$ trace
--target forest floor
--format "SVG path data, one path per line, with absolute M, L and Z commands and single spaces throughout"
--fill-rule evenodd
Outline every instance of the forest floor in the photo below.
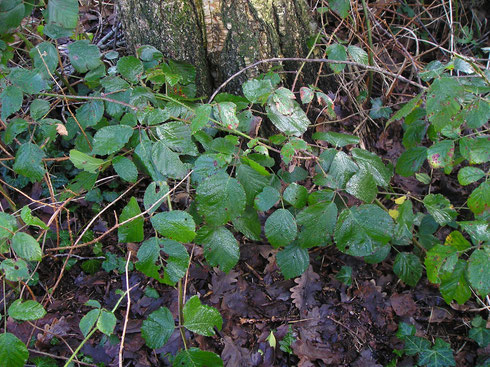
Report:
M 200 294 L 202 302 L 217 308 L 223 317 L 223 328 L 215 337 L 187 336 L 191 345 L 220 354 L 226 366 L 354 366 L 364 367 L 387 366 L 396 356 L 393 351 L 403 348 L 403 344 L 395 335 L 400 322 L 416 325 L 417 335 L 433 338 L 439 337 L 451 343 L 457 366 L 474 366 L 479 355 L 490 354 L 489 348 L 481 349 L 468 336 L 471 321 L 479 312 L 480 306 L 472 300 L 462 306 L 446 304 L 437 288 L 423 277 L 415 288 L 404 285 L 392 272 L 393 254 L 382 263 L 369 265 L 362 260 L 341 253 L 334 246 L 317 248 L 310 252 L 311 265 L 303 275 L 293 280 L 284 280 L 272 256 L 274 250 L 268 244 L 251 242 L 239 236 L 241 257 L 238 265 L 227 274 L 206 265 L 201 247 L 188 245 L 189 252 L 193 254 L 186 284 L 188 294 Z M 116 292 L 130 287 L 131 306 L 125 338 L 125 366 L 149 366 L 166 365 L 161 356 L 169 353 L 174 355 L 183 347 L 181 335 L 177 329 L 164 347 L 154 351 L 146 346 L 140 332 L 142 321 L 153 311 L 164 305 L 177 315 L 177 289 L 150 280 L 134 269 L 126 273 L 116 269 L 88 274 L 78 263 L 65 271 L 54 295 L 50 296 L 46 307 L 47 315 L 38 321 L 17 325 L 9 319 L 8 329 L 25 342 L 35 337 L 35 345 L 30 345 L 30 352 L 67 358 L 72 354 L 72 348 L 82 341 L 78 322 L 90 308 L 80 306 L 90 299 L 97 299 L 105 309 L 112 309 L 120 297 Z M 363 137 L 364 143 L 387 161 L 395 161 L 402 150 L 400 125 L 395 123 L 386 131 L 373 127 L 371 133 Z M 84 365 L 98 364 L 113 365 L 118 361 L 119 343 L 105 336 L 89 339 L 80 351 L 93 360 Z M 117 21 L 110 6 L 98 18 L 87 11 L 80 24 L 88 31 L 98 30 L 100 38 L 110 30 Z M 42 262 L 39 269 L 40 283 L 52 288 L 65 257 L 53 257 Z M 413 178 L 403 178 L 396 176 L 397 184 L 414 195 L 423 194 L 424 186 Z M 451 180 L 444 177 L 433 186 L 434 193 L 441 189 L 456 204 L 461 194 L 453 190 Z M 126 253 L 119 247 L 116 235 L 108 235 L 104 241 L 104 250 L 124 259 Z M 336 280 L 335 275 L 344 264 L 353 268 L 352 285 L 347 286 Z M 289 352 L 271 347 L 270 334 L 280 342 L 291 329 L 292 335 Z M 396 366 L 412 366 L 416 364 L 416 356 L 402 356 Z M 358 121 L 354 118 L 342 125 L 340 132 L 352 131 Z M 125 299 L 116 313 L 118 320 L 125 320 Z M 90 257 L 94 254 L 87 249 L 75 251 L 78 257 Z M 123 324 L 118 324 L 114 333 L 121 334 Z M 39 188 L 34 186 L 30 194 L 33 198 Z M 117 50 L 121 53 L 130 53 L 123 46 Z M 98 229 L 104 232 L 105 224 L 101 221 Z M 146 182 L 142 181 L 140 190 L 142 196 Z M 354 113 L 346 108 L 342 114 Z M 122 40 L 120 29 L 117 36 Z M 152 289 L 160 295 L 155 297 Z

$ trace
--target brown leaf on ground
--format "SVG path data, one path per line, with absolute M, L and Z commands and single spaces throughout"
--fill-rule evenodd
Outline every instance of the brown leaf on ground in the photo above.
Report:
M 298 278 L 294 280 L 297 285 L 291 288 L 291 296 L 293 304 L 299 309 L 297 310 L 303 311 L 305 308 L 310 309 L 318 304 L 315 298 L 315 293 L 321 290 L 322 287 L 319 281 L 320 278 L 318 274 L 314 272 L 311 265 L 310 265 L 306 271 Z
M 398 294 L 394 293 L 390 298 L 391 305 L 393 309 L 398 316 L 412 316 L 416 313 L 417 309 L 416 304 L 410 294 Z

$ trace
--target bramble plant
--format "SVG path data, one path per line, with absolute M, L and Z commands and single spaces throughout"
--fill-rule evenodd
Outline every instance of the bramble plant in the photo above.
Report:
M 285 279 L 299 277 L 309 266 L 309 249 L 334 245 L 345 254 L 364 258 L 367 263 L 379 263 L 395 252 L 393 271 L 405 284 L 415 287 L 425 273 L 429 282 L 438 285 L 445 302 L 463 304 L 473 296 L 483 299 L 490 293 L 490 185 L 489 180 L 490 138 L 488 134 L 490 74 L 468 59 L 457 56 L 445 64 L 438 61 L 428 64 L 421 76 L 427 86 L 420 85 L 420 93 L 401 108 L 386 123 L 403 120 L 403 152 L 395 166 L 361 147 L 358 136 L 333 132 L 311 132 L 311 122 L 302 106 L 312 103 L 335 115 L 332 98 L 314 87 L 302 87 L 299 96 L 281 85 L 279 74 L 269 73 L 243 83 L 243 97 L 221 93 L 206 103 L 196 96 L 194 67 L 167 59 L 152 46 L 140 46 L 135 56 L 120 56 L 114 51 L 104 53 L 82 36 L 69 43 L 65 51 L 54 45 L 56 38 L 73 36 L 78 20 L 78 2 L 63 0 L 63 10 L 55 11 L 62 1 L 49 0 L 42 34 L 46 40 L 29 48 L 31 67 L 11 67 L 13 31 L 32 9 L 21 1 L 12 0 L 0 16 L 0 87 L 3 152 L 8 155 L 2 161 L 2 185 L 22 190 L 32 183 L 41 184 L 44 197 L 67 203 L 84 196 L 99 214 L 124 197 L 126 204 L 118 216 L 118 223 L 98 238 L 87 225 L 76 240 L 65 231 L 57 249 L 40 246 L 64 206 L 51 206 L 58 212 L 47 225 L 26 206 L 19 209 L 1 185 L 0 192 L 10 205 L 11 214 L 0 212 L 0 269 L 4 283 L 15 289 L 25 288 L 33 281 L 37 266 L 48 253 L 93 245 L 101 256 L 100 239 L 117 230 L 119 244 L 140 243 L 134 266 L 138 271 L 160 283 L 179 287 L 179 316 L 164 306 L 148 315 L 140 330 L 148 348 L 160 349 L 174 332 L 176 316 L 186 348 L 171 359 L 176 366 L 216 366 L 224 364 L 216 354 L 187 346 L 183 329 L 205 336 L 212 336 L 224 323 L 217 309 L 203 304 L 195 294 L 184 300 L 183 281 L 192 259 L 184 243 L 202 246 L 207 263 L 228 273 L 240 260 L 240 248 L 236 233 L 258 242 L 266 240 L 276 251 L 276 262 Z M 453 366 L 454 360 L 450 345 L 438 338 L 432 346 L 428 340 L 415 336 L 415 328 L 404 325 L 398 335 L 405 343 L 404 353 L 419 356 L 419 365 Z M 455 207 L 443 193 L 430 193 L 433 172 L 448 175 L 456 169 L 459 185 L 475 187 L 463 206 Z M 118 321 L 113 311 L 104 310 L 97 301 L 89 301 L 92 308 L 79 323 L 85 340 L 98 330 L 111 336 Z M 30 357 L 26 346 L 6 328 L 0 336 L 0 366 L 22 366 Z M 20 298 L 8 305 L 8 315 L 18 322 L 41 319 L 46 312 L 40 303 Z M 104 177 L 115 174 L 121 181 L 121 186 L 147 182 L 144 197 L 125 198 L 122 192 L 104 191 L 97 185 Z M 367 53 L 358 47 L 339 44 L 331 45 L 327 56 L 335 62 L 350 61 L 368 65 Z M 423 199 L 393 185 L 394 174 L 414 177 L 428 188 Z M 124 270 L 125 260 L 111 255 L 104 261 L 86 260 L 84 269 Z M 189 207 L 173 206 L 169 195 L 186 184 L 192 201 Z M 476 320 L 470 336 L 481 345 L 488 345 L 488 332 L 482 320 Z M 272 136 L 262 135 L 257 111 L 262 110 L 278 133 Z M 374 99 L 371 117 L 382 120 L 392 113 Z M 345 266 L 336 278 L 350 286 L 352 268 Z M 280 348 L 291 354 L 292 329 Z M 152 237 L 145 240 L 144 221 L 152 225 Z M 341 73 L 345 65 L 333 64 L 333 72 Z M 442 244 L 437 235 L 449 231 Z M 314 183 L 310 190 L 304 186 L 306 179 Z M 455 70 L 465 76 L 452 76 Z M 63 112 L 55 108 L 63 103 Z M 356 205 L 346 205 L 355 198 Z

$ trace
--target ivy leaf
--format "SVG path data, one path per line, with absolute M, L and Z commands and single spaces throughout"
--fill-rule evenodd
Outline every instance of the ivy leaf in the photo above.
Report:
M 43 229 L 47 229 L 49 228 L 42 220 L 37 217 L 33 216 L 31 210 L 28 206 L 24 206 L 21 211 L 21 217 L 25 224 L 33 226 L 36 226 Z
M 146 343 L 147 346 L 153 349 L 158 349 L 164 346 L 170 338 L 175 328 L 175 323 L 172 315 L 169 309 L 165 307 L 161 307 L 150 314 L 147 319 L 143 321 L 141 328 L 141 334 Z
M 382 99 L 378 97 L 379 98 L 371 98 L 371 105 L 372 103 L 371 109 L 369 113 L 369 116 L 374 119 L 383 118 L 389 118 L 391 113 L 392 113 L 392 109 L 389 107 L 383 107 L 383 103 Z
M 211 336 L 215 335 L 213 328 L 216 326 L 218 330 L 221 330 L 223 320 L 218 310 L 213 307 L 201 304 L 199 298 L 196 294 L 187 301 L 183 308 L 184 327 L 191 331 L 204 336 Z
M 421 352 L 426 350 L 430 350 L 430 343 L 427 339 L 423 338 L 413 335 L 408 335 L 403 338 L 405 342 L 404 350 L 407 355 L 413 355 L 421 353 Z
M 106 335 L 109 336 L 114 332 L 114 330 L 117 320 L 114 314 L 105 310 L 102 310 L 99 317 L 97 321 L 97 329 Z
M 113 159 L 112 162 L 113 167 L 117 174 L 124 180 L 133 183 L 137 181 L 138 171 L 135 165 L 129 158 L 122 156 L 118 156 Z
M 334 132 L 317 132 L 312 135 L 313 139 L 318 140 L 325 141 L 329 143 L 335 147 L 343 147 L 347 145 L 357 145 L 360 141 L 359 137 L 353 135 Z
M 230 177 L 225 173 L 219 173 L 204 180 L 198 187 L 196 191 L 197 208 L 200 214 L 204 216 L 205 220 L 210 224 L 215 225 L 222 225 L 233 219 L 241 215 L 245 209 L 246 199 L 246 194 L 241 184 L 235 179 Z
M 174 210 L 174 211 L 159 213 L 151 218 L 151 222 L 156 231 L 162 236 L 184 243 L 189 243 L 195 238 L 195 223 L 191 215 L 186 212 L 178 210 Z
M 85 170 L 90 173 L 96 173 L 99 169 L 104 163 L 104 160 L 97 158 L 93 157 L 89 155 L 74 149 L 69 151 L 70 156 L 70 160 L 76 168 Z
M 287 246 L 276 254 L 276 260 L 277 264 L 286 280 L 299 276 L 305 272 L 309 265 L 309 257 L 308 250 L 293 244 L 288 246 Z
M 117 65 L 117 69 L 121 76 L 127 80 L 132 83 L 137 83 L 139 79 L 142 75 L 144 71 L 144 68 L 142 63 L 139 59 L 134 56 L 124 56 L 118 60 Z
M 453 208 L 449 200 L 440 194 L 429 194 L 424 197 L 423 201 L 424 205 L 428 211 L 432 216 L 436 222 L 442 226 L 448 224 L 456 218 L 458 214 Z
M 23 99 L 23 94 L 21 89 L 15 86 L 10 85 L 10 86 L 5 87 L 3 91 L 0 95 L 2 107 L 1 116 L 2 120 L 6 121 L 7 118 L 12 114 L 16 112 L 21 108 Z
M 393 266 L 393 270 L 396 275 L 405 283 L 413 287 L 415 287 L 422 275 L 423 268 L 419 258 L 415 255 L 411 253 L 402 252 L 397 254 Z
M 377 206 L 372 204 L 368 204 L 358 207 L 344 209 L 340 215 L 335 230 L 335 239 L 337 246 L 342 252 L 355 256 L 368 256 L 390 241 L 393 235 L 394 224 L 390 216 L 383 210 Z
M 38 145 L 29 142 L 21 145 L 17 151 L 15 161 L 13 168 L 16 173 L 20 174 L 29 178 L 31 182 L 35 182 L 39 181 L 44 177 L 45 171 L 44 167 L 41 160 L 45 157 L 44 153 Z
M 24 343 L 14 335 L 5 331 L 4 333 L 0 334 L 0 361 L 2 361 L 2 366 L 7 367 L 23 367 L 27 361 L 29 354 L 28 350 Z
M 197 232 L 196 243 L 201 244 L 204 249 L 204 254 L 207 261 L 211 266 L 219 266 L 222 271 L 226 273 L 232 269 L 237 264 L 240 255 L 238 242 L 230 231 L 224 227 L 214 227 L 204 226 Z
M 483 213 L 489 210 L 490 206 L 490 182 L 484 181 L 471 193 L 468 199 L 468 206 L 473 213 L 478 215 Z
M 143 241 L 144 237 L 143 225 L 144 225 L 144 217 L 139 217 L 123 225 L 118 228 L 118 241 L 122 243 L 137 242 Z M 135 197 L 131 197 L 128 203 L 123 210 L 119 218 L 119 222 L 121 223 L 142 213 Z
M 485 176 L 485 172 L 479 168 L 466 166 L 459 170 L 458 175 L 458 181 L 462 186 L 468 185 L 479 180 Z
M 265 186 L 262 192 L 257 195 L 254 201 L 254 207 L 260 211 L 265 212 L 272 208 L 279 200 L 281 196 L 278 190 L 270 186 Z
M 30 261 L 42 261 L 42 252 L 41 248 L 39 244 L 33 237 L 26 233 L 22 232 L 18 232 L 12 237 L 11 244 L 12 248 L 19 257 L 25 260 Z
M 431 349 L 427 348 L 421 350 L 419 356 L 419 364 L 424 365 L 428 367 L 440 367 L 457 366 L 453 356 L 453 352 L 449 343 L 447 343 L 440 338 L 436 338 L 434 345 Z
M 30 321 L 37 320 L 43 318 L 46 314 L 44 307 L 39 303 L 33 300 L 28 300 L 24 302 L 20 299 L 16 299 L 9 307 L 8 312 L 9 316 L 16 320 L 25 321 Z
M 122 149 L 129 140 L 133 133 L 133 129 L 129 126 L 125 125 L 112 125 L 104 127 L 97 131 L 94 137 L 93 144 L 93 148 L 92 153 L 99 155 L 106 155 L 114 153 Z
M 284 209 L 278 209 L 267 218 L 265 225 L 265 234 L 268 240 L 273 247 L 277 248 L 281 246 L 285 246 L 289 244 L 296 238 L 297 234 L 297 227 L 296 222 L 292 214 L 288 210 Z
M 221 367 L 223 366 L 223 362 L 219 356 L 212 352 L 204 351 L 193 347 L 186 350 L 181 350 L 175 357 L 173 361 L 173 366 L 192 367 L 205 367 L 212 366 Z
M 71 63 L 76 70 L 80 73 L 86 73 L 87 71 L 95 69 L 101 65 L 100 54 L 99 48 L 96 45 L 92 44 L 87 40 L 80 40 L 68 45 L 69 58 Z
M 364 169 L 360 169 L 355 175 L 350 178 L 346 185 L 346 191 L 350 194 L 363 201 L 367 203 L 371 203 L 375 199 L 378 192 L 376 183 L 373 177 L 370 172 Z
M 482 297 L 486 297 L 490 292 L 490 251 L 488 246 L 482 249 L 478 249 L 473 252 L 468 261 L 468 267 L 467 274 L 469 282 Z
M 416 173 L 421 167 L 423 163 L 427 157 L 427 147 L 414 147 L 408 149 L 404 152 L 401 155 L 398 159 L 396 166 L 396 173 L 402 176 L 408 177 Z
M 319 202 L 304 209 L 298 213 L 296 218 L 298 225 L 303 226 L 298 236 L 298 242 L 302 248 L 309 248 L 323 245 L 329 242 L 330 236 L 334 234 L 335 225 L 337 221 L 337 207 L 335 203 L 327 202 Z

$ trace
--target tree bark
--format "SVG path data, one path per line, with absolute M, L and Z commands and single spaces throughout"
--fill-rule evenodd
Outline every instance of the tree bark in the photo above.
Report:
M 244 67 L 257 61 L 274 57 L 304 57 L 308 54 L 307 39 L 316 33 L 316 26 L 311 17 L 306 0 L 118 0 L 118 5 L 128 44 L 134 49 L 143 44 L 149 44 L 160 50 L 167 58 L 191 63 L 196 67 L 197 77 L 196 83 L 199 92 L 209 95 L 215 87 Z M 229 83 L 226 90 L 233 92 L 239 91 L 240 86 L 245 80 L 269 69 L 271 65 L 264 64 L 249 70 Z M 288 70 L 297 70 L 298 64 L 287 63 L 283 66 Z

